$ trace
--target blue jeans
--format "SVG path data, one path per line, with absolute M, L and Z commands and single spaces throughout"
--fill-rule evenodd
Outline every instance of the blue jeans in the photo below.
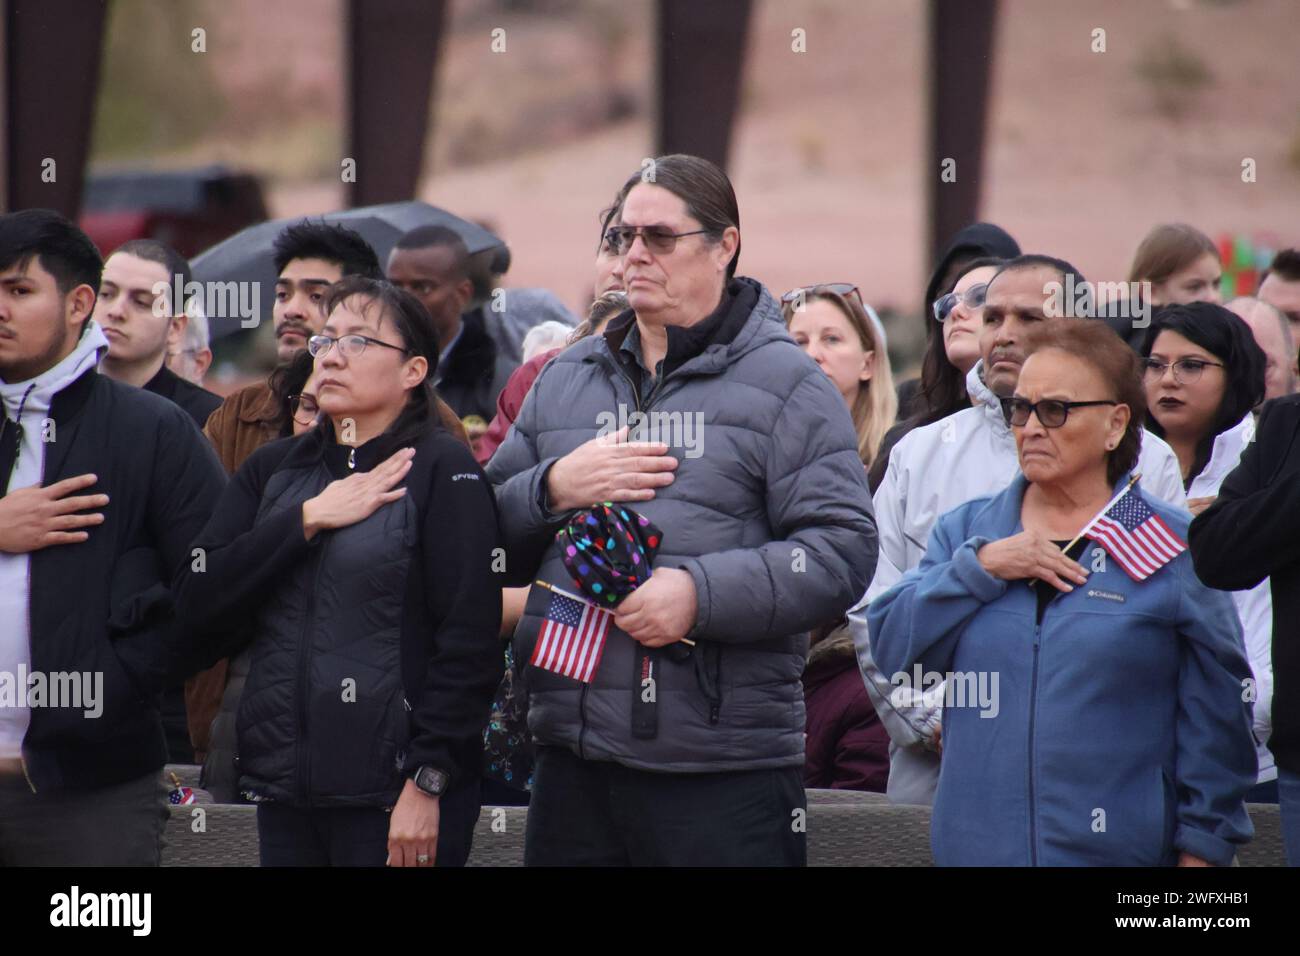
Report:
M 1289 865 L 1295 867 L 1300 865 L 1300 775 L 1278 767 L 1278 783 L 1282 829 L 1285 849 Z

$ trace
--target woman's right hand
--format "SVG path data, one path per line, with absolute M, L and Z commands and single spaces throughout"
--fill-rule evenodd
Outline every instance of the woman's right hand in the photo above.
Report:
M 310 542 L 319 531 L 348 526 L 365 519 L 383 505 L 399 499 L 405 494 L 405 487 L 393 489 L 409 472 L 414 454 L 414 448 L 403 448 L 369 472 L 358 473 L 333 481 L 318 495 L 304 502 L 302 509 L 304 536 Z
M 1065 592 L 1074 590 L 1067 580 L 1082 585 L 1087 581 L 1087 573 L 1082 566 L 1067 557 L 1063 551 L 1046 536 L 1036 531 L 1025 531 L 1016 535 L 988 543 L 979 549 L 977 557 L 983 567 L 990 575 L 1008 581 L 1032 578 L 1040 579 Z
M 548 503 L 552 511 L 561 512 L 605 501 L 633 502 L 653 499 L 656 489 L 670 484 L 674 478 L 672 471 L 678 467 L 677 459 L 668 454 L 668 444 L 661 442 L 627 442 L 628 430 L 626 426 L 619 431 L 589 440 L 555 462 L 547 474 Z

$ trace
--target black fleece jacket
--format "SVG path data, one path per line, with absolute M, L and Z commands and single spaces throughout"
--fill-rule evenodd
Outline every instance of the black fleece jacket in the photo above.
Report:
M 433 427 L 416 441 L 412 467 L 403 483 L 417 506 L 419 533 L 408 576 L 401 628 L 401 680 L 410 708 L 410 740 L 402 772 L 408 776 L 421 766 L 431 764 L 461 779 L 478 773 L 490 702 L 503 670 L 499 639 L 502 575 L 494 572 L 499 542 L 494 495 L 480 468 L 465 445 L 441 427 Z M 178 612 L 196 640 L 186 669 L 197 669 L 234 653 L 256 637 L 252 625 L 256 611 L 282 583 L 286 570 L 303 561 L 333 532 L 319 532 L 309 543 L 304 536 L 301 507 L 281 511 L 255 523 L 264 490 L 274 473 L 323 459 L 335 479 L 349 477 L 348 448 L 336 443 L 332 427 L 326 423 L 303 435 L 274 441 L 260 448 L 241 466 L 195 545 L 207 554 L 204 573 L 185 571 L 177 585 Z M 385 435 L 356 448 L 355 472 L 371 471 L 394 450 Z
M 1272 663 L 1273 669 L 1272 734 L 1268 744 L 1279 767 L 1300 774 L 1300 395 L 1291 395 L 1266 403 L 1261 414 L 1254 441 L 1244 451 L 1237 468 L 1224 479 L 1214 504 L 1194 519 L 1189 528 L 1189 543 L 1197 575 L 1210 587 L 1228 590 L 1248 589 L 1270 578 L 1273 609 Z
M 29 603 L 32 671 L 97 674 L 103 685 L 102 714 L 89 719 L 80 708 L 33 707 L 23 749 L 31 783 L 37 792 L 94 789 L 135 779 L 164 766 L 166 752 L 157 703 L 180 641 L 168 586 L 177 572 L 191 561 L 190 543 L 203 526 L 227 481 L 211 447 L 181 408 L 156 395 L 112 380 L 90 369 L 53 397 L 50 413 L 55 427 L 45 453 L 42 486 L 87 473 L 96 474 L 97 484 L 77 494 L 108 494 L 103 523 L 90 529 L 86 542 L 50 546 L 31 553 Z M 0 430 L 0 497 L 7 493 L 19 439 L 15 423 L 6 417 Z

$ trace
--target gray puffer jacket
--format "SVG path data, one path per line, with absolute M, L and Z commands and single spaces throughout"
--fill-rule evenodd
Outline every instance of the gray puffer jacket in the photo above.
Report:
M 838 620 L 866 588 L 876 564 L 876 536 L 871 501 L 847 406 L 827 376 L 792 343 L 774 298 L 753 279 L 735 279 L 729 286 L 731 305 L 706 341 L 678 366 L 669 370 L 640 411 L 661 414 L 659 435 L 679 462 L 673 483 L 634 507 L 664 532 L 656 566 L 682 568 L 693 577 L 699 606 L 690 649 L 681 643 L 649 652 L 613 626 L 596 674 L 589 685 L 528 666 L 529 728 L 541 744 L 568 747 L 580 757 L 667 772 L 714 772 L 803 765 L 805 719 L 801 677 L 812 627 Z M 630 311 L 612 320 L 606 332 L 569 347 L 544 368 L 487 472 L 496 489 L 511 584 L 527 584 L 537 578 L 573 590 L 554 538 L 568 514 L 550 514 L 544 507 L 545 476 L 552 463 L 600 433 L 618 430 L 621 404 L 628 416 L 639 407 L 632 374 L 616 356 L 635 318 Z M 534 587 L 514 637 L 516 661 L 529 661 L 548 600 L 545 590 Z M 697 433 L 664 428 L 665 422 L 694 423 Z

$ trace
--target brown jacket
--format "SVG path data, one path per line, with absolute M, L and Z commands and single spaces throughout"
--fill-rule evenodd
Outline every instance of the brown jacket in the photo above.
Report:
M 248 457 L 262 445 L 281 437 L 288 411 L 279 407 L 273 392 L 267 383 L 256 383 L 231 394 L 208 418 L 202 433 L 212 442 L 219 459 L 228 474 L 233 475 Z M 223 659 L 209 669 L 194 675 L 186 681 L 185 692 L 188 730 L 200 764 L 209 748 L 211 724 L 219 709 L 227 678 L 227 661 Z M 470 443 L 463 425 L 449 405 L 438 399 L 441 424 L 468 446 Z

